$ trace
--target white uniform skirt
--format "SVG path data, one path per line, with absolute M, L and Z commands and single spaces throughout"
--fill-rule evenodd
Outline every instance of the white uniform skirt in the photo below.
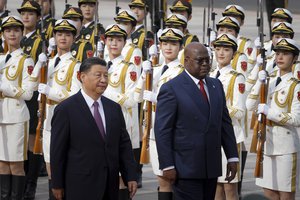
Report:
M 287 192 L 295 192 L 298 188 L 299 174 L 300 176 L 299 169 L 300 171 L 299 163 L 300 165 L 299 158 L 299 153 L 291 153 L 293 154 L 280 155 L 268 156 L 264 155 L 263 162 L 263 178 L 256 178 L 256 185 L 265 188 L 278 191 Z
M 221 148 L 222 152 L 222 176 L 218 177 L 218 178 L 217 182 L 220 183 L 227 183 L 229 182 L 225 180 L 226 176 L 227 168 L 227 164 L 228 164 L 226 156 L 224 151 L 223 148 Z M 237 144 L 239 159 L 239 161 L 236 175 L 235 178 L 229 183 L 236 183 L 240 181 L 241 179 L 241 144 L 239 144 L 241 143 Z
M 150 156 L 150 160 L 152 167 L 153 173 L 158 176 L 162 176 L 163 174 L 162 170 L 159 169 L 159 164 L 157 148 L 155 139 L 150 139 L 149 142 Z
M 13 162 L 18 162 L 22 161 L 27 160 L 28 138 L 28 133 L 29 129 L 28 125 L 28 121 L 24 122 L 11 124 L 0 124 L 0 161 Z
M 51 132 L 46 130 L 43 130 L 43 151 L 44 159 L 46 163 L 50 163 L 50 144 L 51 136 Z

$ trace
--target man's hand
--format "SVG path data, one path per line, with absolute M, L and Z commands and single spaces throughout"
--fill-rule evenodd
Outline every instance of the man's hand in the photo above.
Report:
M 137 191 L 137 182 L 135 181 L 129 181 L 128 184 L 128 188 L 130 195 L 130 199 L 132 199 Z
M 234 179 L 237 172 L 237 170 L 238 162 L 228 162 L 227 167 L 226 177 L 225 180 L 229 182 L 227 183 L 229 183 Z
M 52 192 L 53 194 L 56 199 L 57 200 L 63 200 L 64 194 L 64 189 L 60 188 L 61 189 L 54 189 L 53 187 Z
M 166 179 L 172 184 L 175 182 L 177 175 L 176 171 L 175 169 L 172 169 L 168 170 L 164 170 L 163 173 L 163 178 Z

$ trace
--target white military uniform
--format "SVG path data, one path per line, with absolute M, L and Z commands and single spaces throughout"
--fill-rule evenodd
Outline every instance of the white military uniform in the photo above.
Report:
M 138 79 L 138 75 L 137 68 L 134 64 L 130 63 L 124 62 L 124 58 L 121 54 L 120 56 L 110 61 L 113 63 L 108 70 L 109 78 L 109 82 L 108 86 L 103 95 L 121 105 L 121 106 L 125 121 L 127 130 L 130 137 L 133 149 L 139 148 L 140 137 L 139 132 L 138 109 L 138 104 L 133 98 L 136 85 Z
M 238 145 L 239 155 L 241 161 L 241 152 L 240 143 L 244 142 L 246 138 L 245 127 L 246 106 L 245 105 L 246 98 L 245 85 L 245 77 L 241 74 L 232 69 L 231 65 L 227 66 L 220 69 L 217 68 L 217 69 L 211 73 L 210 77 L 216 77 L 216 76 L 219 69 L 220 74 L 218 78 L 222 83 L 224 91 L 226 98 L 226 102 L 230 117 L 231 117 L 232 123 L 234 130 L 236 141 Z M 222 176 L 218 178 L 218 183 L 228 183 L 225 181 L 226 175 L 227 163 L 227 159 L 222 147 L 222 160 L 223 168 L 222 166 L 223 171 Z M 235 178 L 231 183 L 237 183 L 240 179 L 240 175 L 241 169 L 239 168 Z M 238 166 L 241 167 L 241 165 Z
M 0 62 L 1 84 L 5 84 L 8 86 L 1 91 L 0 92 L 0 108 L 1 112 L 0 119 L 0 160 L 2 161 L 15 162 L 27 160 L 28 132 L 28 122 L 30 118 L 29 111 L 25 103 L 25 100 L 31 100 L 33 93 L 28 87 L 29 83 L 30 73 L 32 72 L 34 65 L 33 59 L 24 54 L 21 48 L 20 48 L 10 53 L 11 57 L 5 64 L 6 57 L 9 53 L 0 56 Z
M 238 47 L 238 51 L 243 52 L 247 57 L 248 66 L 247 67 L 248 69 L 246 70 L 250 72 L 254 66 L 256 62 L 256 58 L 257 50 L 254 46 L 253 42 L 248 38 L 247 38 L 240 36 L 237 39 Z
M 299 176 L 299 158 L 300 144 L 297 130 L 300 126 L 300 85 L 291 72 L 281 76 L 281 81 L 276 87 L 275 85 L 280 72 L 278 71 L 277 76 L 270 79 L 268 91 L 267 104 L 269 106 L 269 110 L 267 116 L 266 141 L 264 147 L 263 170 L 263 178 L 256 178 L 256 184 L 261 187 L 279 191 L 290 192 L 295 192 L 298 184 Z M 258 80 L 247 99 L 246 103 L 248 110 L 255 110 L 259 101 L 260 85 L 262 84 Z
M 168 68 L 162 75 L 162 72 L 163 68 L 166 64 L 165 62 L 161 65 L 154 67 L 153 72 L 153 85 L 152 92 L 158 95 L 159 92 L 162 85 L 170 80 L 174 78 L 181 73 L 184 69 L 183 65 L 181 65 L 180 61 L 177 59 L 167 64 Z M 152 122 L 150 134 L 150 139 L 149 143 L 150 149 L 150 158 L 154 174 L 157 175 L 161 176 L 162 172 L 159 168 L 158 155 L 156 146 L 154 130 L 155 112 L 156 107 L 154 103 L 153 105 L 152 114 Z M 138 82 L 135 92 L 135 100 L 141 102 L 143 99 L 143 93 L 145 84 L 145 80 L 141 77 Z
M 47 96 L 46 113 L 46 117 L 44 122 L 43 139 L 43 150 L 45 162 L 50 163 L 50 147 L 51 125 L 51 120 L 53 116 L 56 105 L 70 96 L 75 94 L 81 89 L 81 84 L 77 78 L 77 72 L 79 71 L 80 63 L 71 55 L 71 51 L 60 56 L 60 61 L 56 67 L 54 68 L 55 61 L 58 56 L 57 54 L 53 59 L 49 59 L 48 69 L 47 84 L 50 88 L 49 95 Z M 36 89 L 38 85 L 38 81 L 40 70 L 40 66 L 39 62 L 38 62 L 31 77 L 31 83 L 32 81 L 31 87 Z
M 293 65 L 292 70 L 293 75 L 296 79 L 300 80 L 300 61 L 298 61 Z
M 122 53 L 121 53 L 124 59 L 124 61 L 131 63 L 133 63 L 137 68 L 138 75 L 140 75 L 141 71 L 142 56 L 142 52 L 141 49 L 138 48 L 138 46 L 134 45 L 131 38 L 130 38 L 126 40 L 126 43 L 122 50 Z M 104 58 L 105 60 L 109 60 L 109 53 L 106 45 L 105 47 L 104 52 Z
M 257 62 L 253 69 L 252 70 L 247 78 L 246 83 L 246 91 L 249 92 L 250 92 L 252 88 L 256 82 L 258 78 L 258 74 L 261 69 L 261 64 Z M 277 71 L 278 69 L 278 68 L 275 63 L 275 51 L 272 51 L 271 49 L 268 49 L 267 53 L 266 51 L 266 70 L 268 73 L 270 75 Z M 260 55 L 257 56 L 260 57 Z

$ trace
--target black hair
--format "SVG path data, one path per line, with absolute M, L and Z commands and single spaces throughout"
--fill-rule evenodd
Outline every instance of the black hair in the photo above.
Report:
M 90 57 L 92 58 L 85 59 L 82 63 L 79 70 L 80 74 L 82 72 L 88 72 L 91 68 L 94 65 L 98 65 L 105 66 L 106 68 L 107 64 L 106 61 L 101 59 L 97 57 Z

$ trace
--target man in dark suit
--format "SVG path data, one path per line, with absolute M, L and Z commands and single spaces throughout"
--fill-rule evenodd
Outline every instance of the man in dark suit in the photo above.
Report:
M 155 134 L 159 159 L 160 169 L 163 170 L 163 177 L 173 183 L 174 196 L 176 200 L 213 200 L 215 195 L 217 177 L 222 175 L 221 148 L 222 145 L 228 160 L 227 171 L 227 179 L 229 182 L 236 176 L 238 156 L 236 143 L 230 117 L 227 109 L 222 85 L 220 81 L 207 76 L 210 70 L 210 58 L 205 46 L 196 42 L 191 42 L 185 49 L 185 71 L 173 79 L 162 86 L 158 98 L 158 102 L 156 112 L 155 127 Z
M 136 165 L 134 159 L 130 140 L 126 129 L 121 107 L 116 103 L 102 96 L 101 96 L 108 84 L 108 75 L 106 62 L 98 58 L 90 58 L 85 60 L 80 67 L 80 79 L 82 83 L 82 89 L 78 93 L 59 104 L 56 108 L 52 121 L 50 157 L 52 176 L 52 190 L 56 199 L 75 200 L 80 200 L 84 199 L 93 200 L 114 200 L 118 199 L 119 182 L 119 170 L 125 183 L 126 182 L 132 199 L 137 189 L 136 176 Z

